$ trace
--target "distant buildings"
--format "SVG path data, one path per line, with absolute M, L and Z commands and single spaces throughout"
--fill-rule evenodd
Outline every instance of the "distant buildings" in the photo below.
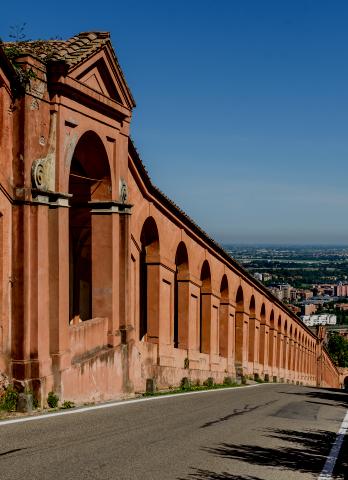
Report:
M 317 309 L 317 305 L 312 303 L 307 303 L 309 304 L 304 304 L 302 307 L 302 312 L 304 316 L 309 316 L 316 313 Z
M 290 301 L 292 288 L 291 285 L 287 284 L 275 284 L 277 285 L 273 285 L 269 286 L 269 289 L 279 300 L 284 301 Z
M 346 303 L 337 303 L 336 305 L 335 303 L 335 308 L 339 309 L 341 311 L 348 311 L 348 304 Z
M 348 295 L 348 284 L 344 284 L 341 282 L 339 282 L 336 287 L 335 290 L 336 290 L 335 292 L 336 296 L 341 297 L 347 297 Z
M 336 315 L 330 314 L 322 314 L 318 315 L 307 315 L 301 316 L 301 318 L 304 324 L 308 326 L 325 325 L 336 325 L 337 321 L 337 319 Z
M 254 278 L 257 279 L 257 280 L 262 282 L 263 278 L 263 274 L 259 273 L 260 272 L 255 272 L 254 274 Z

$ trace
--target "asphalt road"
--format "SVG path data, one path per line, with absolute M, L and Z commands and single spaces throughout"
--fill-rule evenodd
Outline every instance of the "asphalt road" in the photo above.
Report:
M 345 392 L 275 384 L 236 389 L 215 391 L 191 395 L 158 397 L 142 403 L 127 404 L 83 413 L 48 418 L 18 424 L 0 425 L 0 480 L 28 479 L 51 480 L 99 479 L 126 480 L 164 480 L 168 479 L 189 480 L 234 480 L 309 479 L 318 478 L 348 407 L 348 396 Z M 338 478 L 345 478 L 345 469 L 341 459 L 336 470 Z

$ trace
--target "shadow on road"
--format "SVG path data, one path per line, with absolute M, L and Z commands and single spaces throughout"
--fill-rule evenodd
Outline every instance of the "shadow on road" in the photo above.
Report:
M 276 439 L 278 439 L 291 445 L 286 446 L 264 447 L 257 445 L 239 445 L 224 443 L 220 444 L 216 447 L 205 447 L 203 450 L 208 454 L 226 459 L 242 461 L 252 465 L 256 465 L 266 467 L 272 467 L 277 469 L 294 471 L 298 472 L 319 474 L 321 471 L 331 448 L 331 446 L 336 437 L 335 433 L 322 430 L 314 431 L 301 431 L 281 429 L 269 429 L 264 436 Z M 178 480 L 259 480 L 258 478 L 250 476 L 240 476 L 225 472 L 217 473 L 206 470 L 192 468 L 192 472 L 185 478 L 182 477 Z M 231 466 L 233 469 L 233 462 Z
M 286 442 L 296 444 L 296 446 L 262 447 L 258 445 L 238 445 L 223 443 L 214 448 L 204 448 L 206 452 L 212 455 L 245 462 L 255 465 L 280 468 L 281 470 L 287 469 L 300 472 L 320 473 L 324 464 L 333 442 L 336 437 L 335 433 L 321 430 L 319 431 L 304 431 L 300 432 L 292 430 L 272 430 L 270 434 L 265 436 L 279 439 Z
M 199 428 L 206 428 L 217 424 L 231 419 L 232 418 L 236 416 L 243 415 L 264 407 L 270 405 L 276 401 L 274 400 L 271 401 L 264 404 L 260 404 L 252 407 L 248 405 L 247 405 L 242 409 L 234 409 L 232 413 L 228 415 L 223 417 L 219 417 L 218 419 L 211 421 L 208 422 L 200 426 L 202 427 Z
M 345 408 L 348 408 L 348 395 L 347 391 L 339 389 L 331 389 L 318 389 L 314 391 L 312 390 L 308 391 L 304 390 L 303 392 L 286 392 L 288 391 L 278 392 L 280 393 L 290 395 L 288 394 L 294 395 L 301 396 L 309 398 L 308 402 L 313 402 L 313 400 L 317 400 L 321 405 L 326 405 L 337 406 Z M 324 404 L 321 400 L 329 401 L 334 403 Z
M 204 453 L 231 461 L 229 470 L 233 469 L 233 461 L 244 462 L 256 466 L 307 473 L 320 474 L 336 437 L 336 433 L 324 430 L 304 430 L 300 431 L 288 429 L 270 429 L 264 430 L 264 436 L 270 438 L 279 440 L 279 445 L 270 447 L 248 444 L 236 444 L 222 443 L 214 447 L 203 447 Z M 285 394 L 298 395 L 309 398 L 305 402 L 348 408 L 348 392 L 336 389 L 318 389 L 314 391 L 309 389 L 302 392 L 280 392 Z M 192 467 L 186 478 L 181 477 L 177 480 L 261 480 L 255 477 L 235 475 L 227 472 L 219 473 Z M 345 446 L 348 453 L 348 439 Z M 344 478 L 348 478 L 346 470 Z M 219 421 L 225 420 L 223 416 Z M 225 463 L 224 468 L 229 465 Z M 210 426 L 210 423 L 203 426 Z M 263 445 L 267 444 L 266 440 Z
M 189 477 L 184 478 L 180 478 L 177 480 L 261 480 L 256 477 L 235 475 L 227 473 L 228 472 L 216 473 L 211 471 L 200 469 L 193 469 L 194 471 L 187 476 Z

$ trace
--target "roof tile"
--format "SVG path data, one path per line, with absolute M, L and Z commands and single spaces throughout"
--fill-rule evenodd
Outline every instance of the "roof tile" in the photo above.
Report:
M 108 32 L 83 32 L 67 40 L 42 40 L 34 41 L 12 42 L 6 42 L 4 45 L 6 52 L 6 47 L 15 46 L 18 50 L 19 54 L 30 54 L 45 61 L 54 59 L 55 60 L 65 60 L 69 66 L 73 66 L 79 63 L 79 62 L 103 47 L 110 40 L 110 36 Z

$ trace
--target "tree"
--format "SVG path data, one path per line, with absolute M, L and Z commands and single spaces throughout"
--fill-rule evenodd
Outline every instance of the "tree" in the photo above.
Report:
M 330 335 L 327 347 L 331 357 L 336 365 L 340 367 L 348 367 L 348 341 L 342 336 L 335 332 L 330 334 Z

